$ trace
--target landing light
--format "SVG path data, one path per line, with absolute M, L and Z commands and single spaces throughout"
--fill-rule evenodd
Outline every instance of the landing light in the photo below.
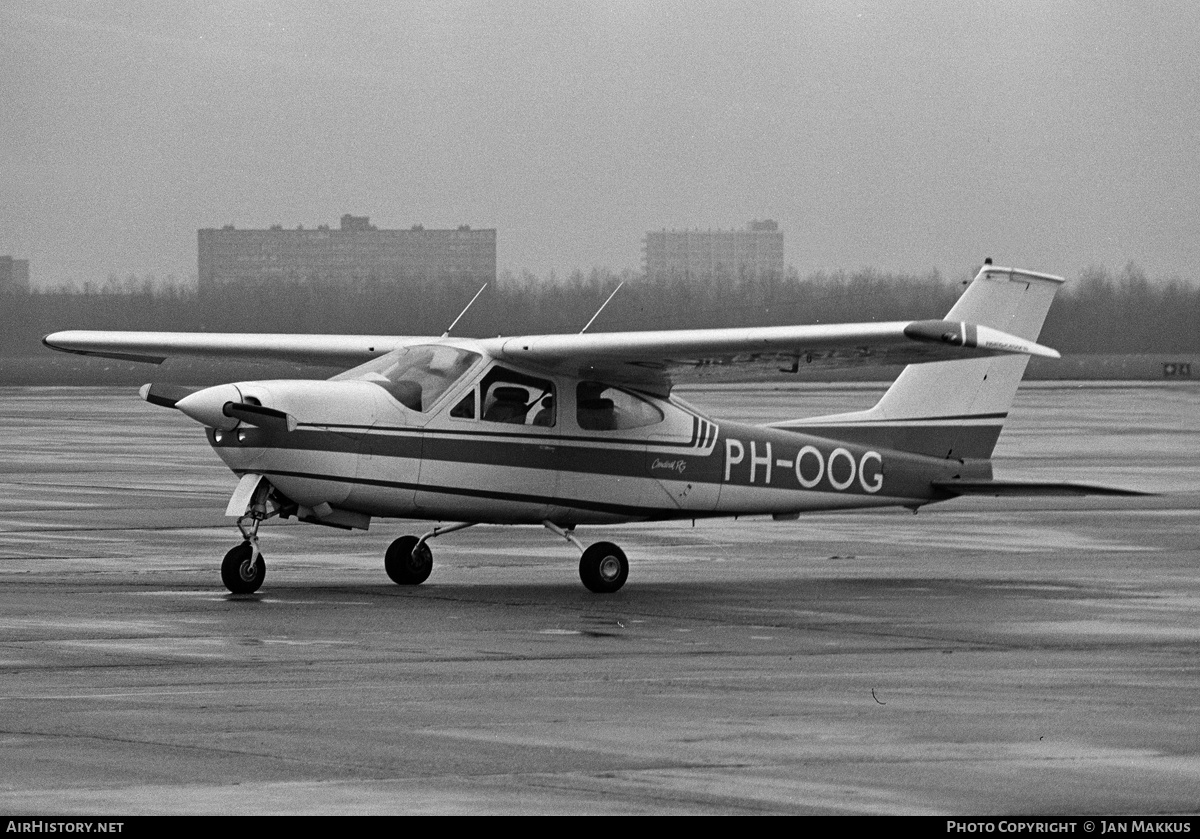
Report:
M 223 440 L 224 436 L 224 432 L 220 429 L 216 429 L 213 433 L 213 437 L 214 441 L 219 443 Z
M 237 431 L 237 438 L 238 442 L 245 442 L 247 436 L 247 432 L 244 428 Z

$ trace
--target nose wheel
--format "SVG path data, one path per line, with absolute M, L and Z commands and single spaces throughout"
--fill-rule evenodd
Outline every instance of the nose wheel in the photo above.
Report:
M 249 594 L 257 591 L 264 581 L 266 571 L 264 558 L 249 541 L 245 541 L 232 549 L 225 555 L 221 568 L 222 581 L 232 594 Z
M 243 486 L 249 489 L 245 513 L 238 518 L 237 525 L 244 541 L 229 551 L 222 560 L 221 573 L 222 581 L 230 592 L 236 594 L 249 594 L 259 590 L 265 578 L 265 561 L 259 548 L 258 531 L 261 522 L 279 513 L 279 509 L 268 511 L 272 488 L 268 481 L 261 476 L 249 475 L 243 477 L 233 498 L 238 499 Z

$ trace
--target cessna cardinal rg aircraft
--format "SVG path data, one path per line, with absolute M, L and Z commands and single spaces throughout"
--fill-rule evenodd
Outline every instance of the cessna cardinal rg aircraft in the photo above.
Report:
M 572 532 L 579 525 L 760 514 L 786 519 L 807 511 L 899 505 L 911 508 L 965 494 L 1071 494 L 1118 491 L 1067 484 L 1010 483 L 993 480 L 990 457 L 1029 356 L 1059 356 L 1035 341 L 1062 278 L 986 264 L 944 320 L 809 326 L 535 336 L 486 339 L 304 335 L 251 335 L 70 331 L 48 335 L 43 343 L 56 350 L 155 362 L 181 354 L 361 364 L 329 380 L 246 381 L 195 390 L 162 384 L 145 385 L 140 395 L 153 404 L 176 409 L 203 426 L 216 453 L 240 479 L 225 513 L 236 518 L 243 540 L 223 558 L 222 579 L 232 593 L 253 593 L 265 579 L 258 524 L 275 515 L 334 527 L 366 529 L 373 516 L 453 522 L 393 541 L 383 559 L 388 576 L 402 586 L 422 583 L 432 571 L 431 538 L 478 523 L 541 524 L 579 548 L 581 581 L 593 592 L 617 592 L 630 570 L 623 550 L 608 541 L 585 547 Z M 864 411 L 756 426 L 714 420 L 671 393 L 674 383 L 697 380 L 717 364 L 796 372 L 813 364 L 909 364 L 875 407 Z

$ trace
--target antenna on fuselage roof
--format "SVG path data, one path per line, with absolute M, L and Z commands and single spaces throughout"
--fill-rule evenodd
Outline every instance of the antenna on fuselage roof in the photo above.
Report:
M 579 334 L 583 334 L 592 324 L 624 284 L 622 280 L 588 322 L 581 330 Z
M 443 334 L 441 337 L 444 338 L 449 337 L 451 331 L 454 327 L 488 286 L 488 282 L 484 284 L 476 293 Z

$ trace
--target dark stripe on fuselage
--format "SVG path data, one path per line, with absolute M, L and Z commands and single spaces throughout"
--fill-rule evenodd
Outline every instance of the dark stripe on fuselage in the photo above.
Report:
M 299 423 L 295 429 L 311 431 L 354 432 L 360 435 L 396 436 L 409 435 L 433 435 L 449 437 L 485 437 L 493 439 L 522 439 L 552 445 L 558 443 L 599 443 L 603 445 L 623 444 L 628 445 L 645 444 L 647 439 L 622 437 L 615 434 L 609 437 L 598 437 L 587 435 L 555 435 L 541 431 L 494 431 L 490 429 L 429 429 L 423 426 L 357 425 L 343 425 L 320 423 Z M 655 438 L 653 444 L 657 447 L 672 449 L 688 449 L 703 448 L 716 430 L 716 425 L 692 416 L 691 437 L 686 442 Z M 700 441 L 702 434 L 706 439 Z
M 583 442 L 606 445 L 639 445 L 648 442 L 643 438 L 628 438 L 615 435 L 604 437 L 581 435 L 553 434 L 529 431 L 497 431 L 479 428 L 463 429 L 430 428 L 417 426 L 407 427 L 299 423 L 296 429 L 318 432 L 324 431 L 353 433 L 382 437 L 413 435 L 457 436 L 462 437 L 482 437 L 495 440 L 528 440 L 543 444 Z M 711 423 L 693 418 L 693 427 L 690 439 L 686 442 L 654 438 L 652 445 L 665 448 L 697 448 L 697 442 L 703 429 L 698 424 L 702 422 L 709 429 L 708 438 L 717 427 Z M 520 429 L 527 426 L 514 426 Z
M 920 419 L 878 420 L 841 424 L 784 426 L 780 430 L 844 441 L 851 443 L 940 458 L 976 459 L 989 458 L 993 452 L 1007 414 L 997 413 L 924 418 Z
M 242 448 L 259 447 L 301 451 L 317 451 L 343 454 L 477 464 L 486 466 L 548 468 L 546 462 L 549 458 L 557 469 L 591 474 L 645 477 L 647 452 L 662 449 L 684 450 L 695 447 L 677 442 L 640 439 L 609 439 L 594 437 L 568 437 L 544 434 L 461 433 L 412 429 L 399 433 L 368 433 L 360 437 L 352 437 L 336 432 L 327 432 L 312 426 L 285 433 L 250 427 L 241 430 L 244 440 L 239 441 L 236 434 L 226 432 L 218 443 L 210 432 L 209 439 L 214 448 Z
M 972 459 L 985 459 L 991 456 L 1002 429 L 1000 425 L 988 426 L 943 427 L 933 426 L 854 426 L 804 427 L 804 433 L 845 441 L 850 443 L 939 458 Z

